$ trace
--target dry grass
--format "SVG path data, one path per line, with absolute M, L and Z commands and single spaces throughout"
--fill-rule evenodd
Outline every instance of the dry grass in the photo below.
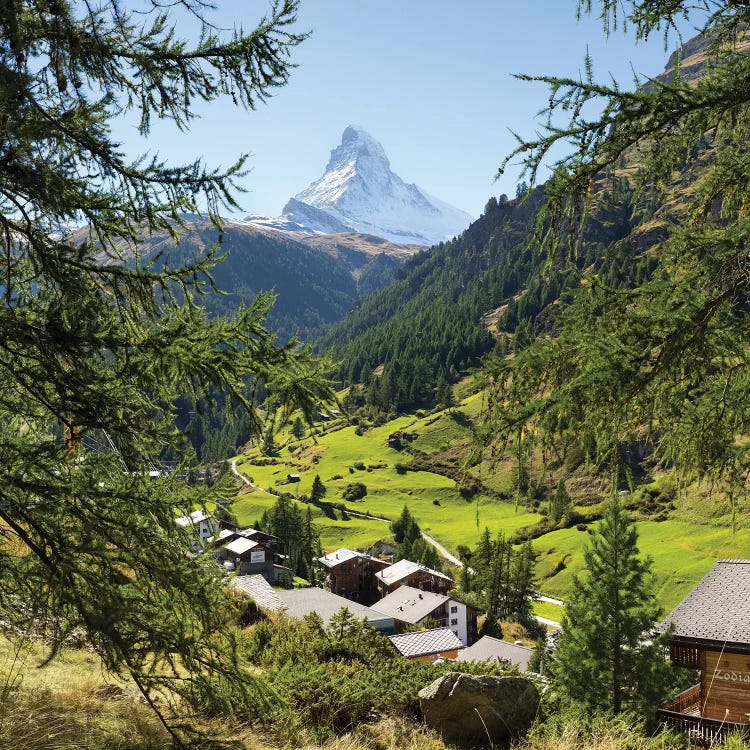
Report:
M 149 709 L 131 700 L 103 701 L 90 692 L 78 690 L 54 691 L 47 689 L 21 690 L 5 697 L 0 708 L 0 746 L 5 750 L 166 750 L 171 747 L 171 742 L 166 732 Z
M 300 745 L 300 750 L 446 750 L 446 746 L 437 734 L 419 725 L 401 720 L 389 719 L 384 719 L 378 722 L 360 726 L 355 731 L 329 741 L 323 745 L 311 744 Z

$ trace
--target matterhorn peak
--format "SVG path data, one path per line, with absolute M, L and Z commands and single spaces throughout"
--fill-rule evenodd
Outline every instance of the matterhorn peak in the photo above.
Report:
M 278 230 L 317 232 L 354 231 L 378 236 L 397 243 L 431 245 L 449 239 L 463 231 L 473 221 L 471 216 L 427 194 L 415 185 L 406 183 L 391 170 L 390 163 L 381 144 L 363 128 L 350 124 L 344 129 L 340 144 L 332 150 L 325 172 L 322 176 L 288 202 L 280 219 L 272 220 L 249 217 L 250 222 Z
M 358 126 L 348 125 L 342 135 L 341 144 L 332 151 L 327 171 L 331 169 L 332 165 L 346 159 L 370 159 L 382 162 L 386 168 L 390 170 L 390 163 L 381 144 L 366 131 Z

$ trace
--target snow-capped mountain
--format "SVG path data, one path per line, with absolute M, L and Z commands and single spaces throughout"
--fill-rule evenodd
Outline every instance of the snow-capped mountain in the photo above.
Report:
M 390 169 L 390 163 L 380 143 L 361 128 L 350 126 L 344 130 L 341 144 L 332 151 L 324 175 L 285 204 L 282 217 L 275 219 L 253 216 L 247 217 L 246 221 L 265 228 L 285 232 L 324 233 L 356 231 L 381 237 L 396 243 L 430 245 L 449 239 L 463 231 L 473 220 L 470 215 L 429 195 L 415 185 L 406 183 Z

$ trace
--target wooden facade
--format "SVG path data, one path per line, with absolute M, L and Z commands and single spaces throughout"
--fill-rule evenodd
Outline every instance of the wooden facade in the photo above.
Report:
M 368 605 L 377 600 L 379 596 L 376 573 L 387 567 L 389 563 L 362 553 L 356 553 L 346 550 L 341 550 L 319 559 L 325 571 L 324 585 L 327 590 L 340 596 Z
M 387 568 L 378 575 L 381 596 L 385 597 L 397 590 L 402 586 L 406 586 L 437 594 L 449 594 L 453 585 L 453 580 L 448 576 L 408 560 L 400 560 Z
M 678 731 L 686 732 L 694 744 L 711 745 L 725 741 L 730 731 L 739 731 L 750 735 L 750 648 L 743 648 L 742 644 L 690 644 L 675 638 L 671 649 L 673 662 L 678 665 L 699 670 L 699 680 L 697 684 L 679 694 L 660 708 L 659 717 L 664 724 Z
M 672 633 L 671 660 L 677 665 L 696 670 L 698 675 L 696 684 L 661 706 L 658 713 L 662 723 L 678 731 L 686 732 L 692 744 L 708 746 L 725 741 L 730 732 L 737 731 L 750 736 L 750 610 L 750 560 L 724 560 L 719 562 L 663 623 L 662 628 Z
M 459 651 L 458 649 L 454 649 L 436 653 L 417 656 L 407 658 L 411 661 L 421 661 L 430 663 L 438 660 L 439 659 L 446 659 L 455 660 L 458 655 Z

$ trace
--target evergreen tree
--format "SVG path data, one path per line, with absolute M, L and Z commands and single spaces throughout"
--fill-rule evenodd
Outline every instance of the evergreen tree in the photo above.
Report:
M 315 503 L 319 502 L 326 494 L 326 488 L 318 474 L 316 474 L 312 486 L 310 496 L 311 501 Z
M 411 559 L 417 562 L 414 558 L 415 553 L 414 549 L 415 543 L 419 542 L 416 548 L 416 555 L 430 554 L 425 552 L 420 527 L 409 511 L 408 506 L 404 506 L 400 518 L 390 524 L 390 528 L 393 534 L 398 547 L 396 556 L 398 560 L 403 559 Z
M 544 438 L 554 438 L 571 451 L 594 445 L 593 459 L 602 465 L 615 462 L 623 441 L 642 439 L 646 428 L 659 458 L 688 470 L 724 479 L 730 491 L 750 466 L 750 441 L 736 441 L 750 420 L 750 331 L 746 324 L 750 278 L 747 249 L 750 233 L 747 144 L 750 139 L 750 101 L 746 85 L 749 57 L 745 44 L 750 5 L 732 0 L 717 0 L 700 23 L 706 64 L 694 81 L 677 65 L 667 81 L 628 88 L 594 81 L 590 59 L 581 78 L 540 77 L 550 87 L 548 117 L 537 138 L 520 139 L 518 149 L 503 164 L 521 157 L 532 188 L 538 170 L 558 148 L 566 149 L 544 191 L 547 201 L 538 219 L 535 246 L 543 250 L 555 275 L 578 268 L 588 252 L 595 213 L 606 191 L 619 191 L 625 180 L 632 196 L 628 209 L 656 211 L 668 232 L 641 283 L 623 285 L 615 251 L 603 276 L 588 268 L 572 302 L 561 312 L 559 336 L 538 336 L 530 346 L 521 346 L 512 362 L 494 357 L 485 376 L 494 383 L 493 408 L 485 437 L 488 442 L 512 440 L 519 424 L 535 423 Z M 621 26 L 643 41 L 703 5 L 684 2 L 580 0 L 579 10 L 599 13 L 609 34 Z M 589 104 L 595 101 L 600 116 L 588 118 Z
M 442 375 L 438 380 L 436 388 L 436 401 L 439 406 L 443 408 L 448 409 L 454 406 L 455 402 L 452 389 L 450 385 Z
M 554 664 L 554 682 L 566 698 L 590 708 L 618 713 L 624 709 L 652 710 L 663 697 L 668 671 L 664 645 L 650 633 L 660 612 L 654 595 L 650 560 L 639 557 L 636 527 L 615 495 L 608 503 L 603 517 L 584 554 L 585 568 L 583 577 L 574 579 L 573 593 L 567 601 Z
M 306 578 L 313 586 L 317 584 L 316 563 L 322 552 L 319 533 L 313 522 L 312 511 L 309 505 L 306 508 L 303 531 L 303 548 L 304 552 L 303 556 L 306 569 Z
M 550 502 L 549 513 L 550 522 L 555 525 L 559 524 L 565 517 L 569 511 L 570 499 L 563 479 L 559 480 L 555 494 Z
M 301 439 L 305 436 L 306 430 L 301 417 L 297 416 L 294 421 L 292 427 L 291 431 L 293 436 L 297 439 Z
M 178 506 L 192 511 L 211 497 L 184 487 L 174 478 L 149 481 L 150 462 L 163 454 L 184 455 L 190 446 L 175 425 L 174 405 L 182 395 L 213 401 L 220 392 L 232 413 L 246 412 L 248 433 L 258 437 L 262 418 L 244 389 L 248 379 L 310 418 L 316 405 L 334 395 L 321 376 L 326 367 L 292 344 L 277 347 L 263 323 L 273 301 L 265 294 L 233 316 L 210 320 L 200 303 L 202 294 L 212 292 L 211 270 L 218 248 L 188 267 L 143 266 L 138 242 L 145 235 L 178 238 L 183 214 L 204 210 L 218 228 L 220 211 L 238 207 L 232 195 L 245 163 L 242 158 L 222 173 L 197 162 L 176 168 L 153 155 L 129 161 L 111 135 L 111 122 L 125 111 L 135 113 L 141 135 L 147 136 L 154 118 L 188 130 L 195 106 L 227 95 L 250 110 L 288 80 L 290 52 L 304 37 L 293 32 L 298 0 L 277 1 L 258 27 L 223 38 L 203 17 L 211 9 L 200 0 L 174 2 L 198 26 L 181 35 L 164 3 L 146 0 L 135 13 L 114 0 L 91 4 L 65 0 L 15 0 L 0 7 L 0 112 L 3 140 L 0 164 L 0 246 L 3 292 L 0 307 L 0 436 L 2 592 L 0 614 L 8 632 L 42 631 L 54 658 L 70 631 L 81 631 L 107 670 L 132 680 L 145 693 L 161 692 L 168 703 L 177 696 L 209 689 L 215 681 L 230 680 L 237 701 L 252 700 L 253 678 L 238 665 L 228 626 L 233 614 L 212 566 L 187 559 L 188 535 L 175 524 Z M 81 454 L 88 439 L 105 431 L 116 451 L 108 455 Z M 188 725 L 174 725 L 161 716 L 178 745 Z

